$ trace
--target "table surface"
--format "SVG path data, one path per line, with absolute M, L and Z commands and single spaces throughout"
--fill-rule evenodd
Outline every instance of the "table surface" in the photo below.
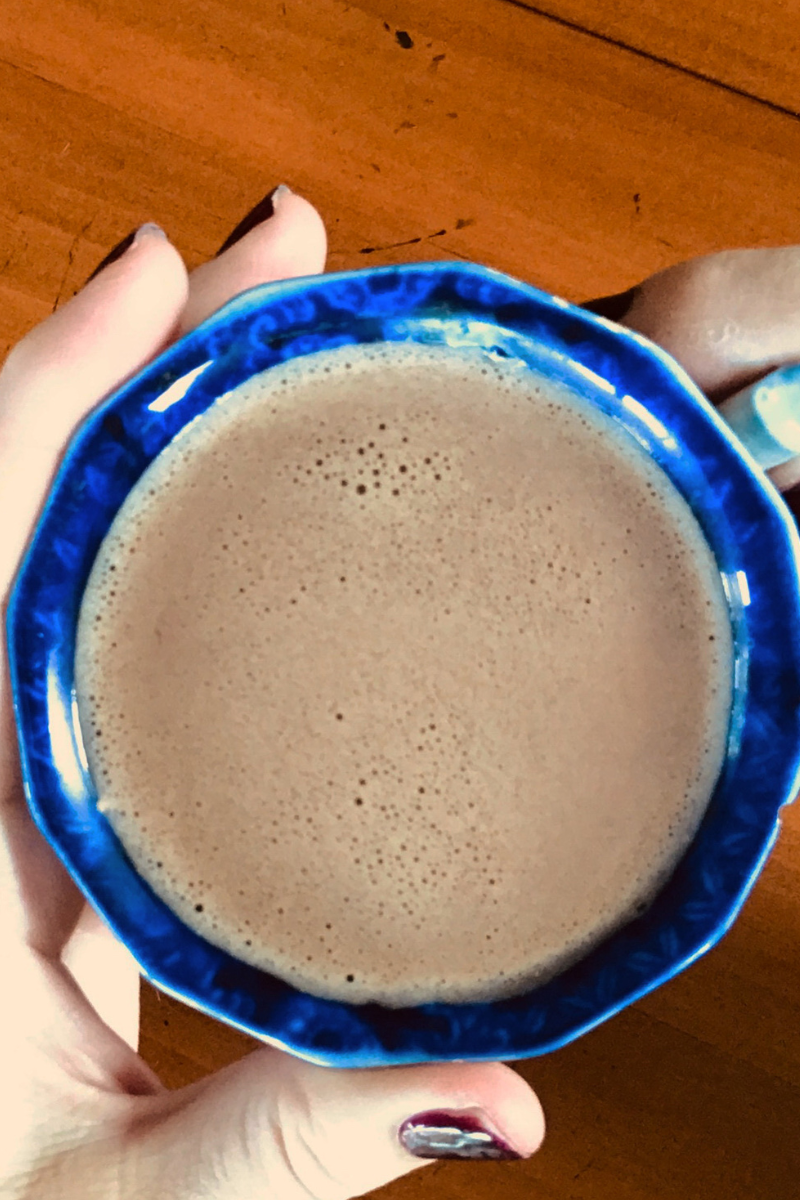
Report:
M 105 0 L 4 0 L 0 26 L 0 353 L 76 291 L 111 246 L 145 219 L 163 224 L 191 268 L 212 254 L 249 207 L 282 180 L 315 202 L 328 224 L 331 269 L 455 257 L 482 261 L 576 301 L 620 290 L 685 257 L 729 247 L 772 245 L 800 241 L 800 121 L 798 115 L 797 0 L 701 0 L 693 6 L 664 0 L 387 0 Z M 436 1162 L 375 1194 L 383 1198 L 536 1197 L 545 1200 L 791 1200 L 800 1190 L 800 811 L 789 808 L 778 845 L 733 931 L 689 971 L 571 1046 L 549 1056 L 512 1064 L 541 1094 L 550 1125 L 545 1147 L 520 1164 Z M 143 985 L 141 1049 L 169 1086 L 179 1087 L 248 1053 L 255 1043 Z

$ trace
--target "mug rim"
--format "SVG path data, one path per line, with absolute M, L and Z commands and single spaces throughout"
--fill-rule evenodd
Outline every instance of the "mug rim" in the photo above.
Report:
M 322 1065 L 362 1067 L 432 1061 L 524 1058 L 556 1049 L 591 1029 L 672 976 L 716 943 L 734 921 L 775 842 L 782 808 L 795 795 L 800 769 L 800 536 L 781 497 L 684 370 L 663 350 L 636 333 L 487 267 L 445 261 L 354 270 L 260 285 L 239 295 L 160 355 L 89 414 L 72 435 L 12 587 L 7 612 L 8 653 L 26 797 L 34 819 L 75 880 L 158 988 L 265 1041 Z M 725 825 L 726 855 L 713 854 L 713 837 L 687 880 L 684 922 L 652 921 L 661 891 L 649 914 L 613 933 L 585 958 L 547 983 L 510 999 L 474 1004 L 436 1003 L 400 1009 L 321 1000 L 231 957 L 183 925 L 128 863 L 129 878 L 120 883 L 120 862 L 127 859 L 107 821 L 93 809 L 91 784 L 80 740 L 69 647 L 83 587 L 99 543 L 96 530 L 80 532 L 93 505 L 112 505 L 107 492 L 115 472 L 134 474 L 117 508 L 146 466 L 186 424 L 232 387 L 229 379 L 266 358 L 267 366 L 355 340 L 458 339 L 459 322 L 487 325 L 485 353 L 523 353 L 524 343 L 547 345 L 550 365 L 576 379 L 570 363 L 585 367 L 587 389 L 605 379 L 619 401 L 621 381 L 638 381 L 622 395 L 647 394 L 653 457 L 670 453 L 662 434 L 676 435 L 659 417 L 671 404 L 691 436 L 677 448 L 693 447 L 724 493 L 718 498 L 746 542 L 744 581 L 750 595 L 728 595 L 745 627 L 747 687 L 757 675 L 773 708 L 788 697 L 792 707 L 779 713 L 763 703 L 756 713 L 743 710 L 736 753 L 776 772 L 770 785 L 759 787 L 752 770 L 745 777 L 753 795 L 740 796 Z M 776 742 L 765 750 L 751 746 L 757 724 L 770 718 Z M 766 590 L 760 563 L 776 570 Z M 675 872 L 676 876 L 702 836 L 700 831 Z M 727 763 L 714 794 L 730 779 Z M 757 608 L 760 638 L 750 637 Z

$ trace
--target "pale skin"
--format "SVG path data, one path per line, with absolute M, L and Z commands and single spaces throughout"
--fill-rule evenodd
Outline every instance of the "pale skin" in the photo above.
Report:
M 454 1063 L 343 1072 L 315 1067 L 267 1046 L 188 1088 L 169 1092 L 137 1053 L 139 976 L 136 963 L 89 907 L 33 824 L 22 793 L 4 646 L 0 668 L 0 956 L 5 981 L 0 1039 L 0 1196 L 13 1200 L 121 1200 L 157 1196 L 167 1200 L 347 1200 L 426 1164 L 403 1149 L 396 1132 L 407 1116 L 435 1109 L 478 1114 L 525 1157 L 535 1152 L 545 1133 L 539 1100 L 522 1078 L 504 1063 Z M 149 232 L 15 347 L 0 372 L 0 590 L 5 598 L 65 444 L 78 423 L 102 399 L 173 341 L 244 289 L 267 281 L 323 271 L 327 243 L 321 219 L 308 201 L 291 194 L 282 196 L 274 214 L 221 255 L 188 274 L 178 251 L 165 239 Z M 642 284 L 624 321 L 669 350 L 712 398 L 720 398 L 780 364 L 800 360 L 800 246 L 773 250 L 727 252 L 670 268 Z M 800 459 L 773 473 L 784 490 L 800 481 Z

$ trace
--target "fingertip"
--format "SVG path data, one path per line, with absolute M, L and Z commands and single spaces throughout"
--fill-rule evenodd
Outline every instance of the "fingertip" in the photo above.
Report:
M 302 241 L 302 253 L 307 267 L 306 274 L 317 274 L 324 270 L 327 254 L 327 233 L 322 217 L 314 205 L 302 196 L 292 191 L 286 191 L 276 204 L 275 220 L 277 226 L 282 226 L 297 244 L 298 252 Z
M 106 301 L 123 295 L 133 289 L 137 291 L 146 289 L 156 305 L 154 316 L 178 315 L 187 302 L 189 286 L 188 274 L 181 255 L 160 227 L 152 223 L 147 223 L 136 230 L 130 245 L 121 256 L 113 259 L 94 272 L 70 303 L 74 304 L 79 297 L 88 296 L 95 307 L 95 297 L 101 293 Z
M 477 1071 L 472 1090 L 481 1095 L 484 1110 L 495 1124 L 498 1130 L 523 1157 L 528 1158 L 538 1151 L 544 1139 L 546 1125 L 544 1111 L 539 1097 L 524 1077 L 508 1065 L 501 1062 L 473 1064 Z
M 47 446 L 61 446 L 75 426 L 92 407 L 122 385 L 164 349 L 174 337 L 188 293 L 188 276 L 180 254 L 165 237 L 146 233 L 117 260 L 107 266 L 52 315 L 32 329 L 14 347 L 3 365 L 0 386 L 0 414 L 10 430 L 10 421 L 19 439 L 30 439 L 32 427 L 47 432 Z
M 438 1107 L 461 1111 L 483 1113 L 491 1127 L 490 1132 L 495 1132 L 524 1158 L 530 1157 L 541 1147 L 545 1134 L 545 1116 L 539 1097 L 521 1074 L 502 1062 L 452 1062 L 394 1069 L 396 1082 L 400 1083 L 400 1072 L 410 1072 L 404 1079 L 430 1095 Z
M 229 263 L 240 267 L 244 259 L 257 262 L 267 251 L 271 262 L 294 275 L 319 273 L 324 269 L 327 250 L 327 238 L 325 226 L 319 213 L 312 203 L 286 185 L 279 185 L 270 195 L 272 213 L 229 246 L 217 257 L 226 257 Z
M 274 212 L 215 258 L 201 265 L 191 273 L 188 301 L 181 320 L 181 334 L 192 330 L 234 297 L 251 288 L 267 283 L 292 278 L 319 274 L 324 270 L 327 248 L 326 230 L 321 216 L 311 203 L 294 192 L 285 192 L 274 199 Z
M 146 225 L 139 229 L 130 248 L 117 260 L 105 267 L 84 285 L 70 303 L 74 310 L 69 314 L 77 348 L 90 336 L 118 350 L 123 368 L 127 359 L 137 369 L 164 348 L 175 335 L 189 295 L 188 273 L 180 253 L 158 226 Z

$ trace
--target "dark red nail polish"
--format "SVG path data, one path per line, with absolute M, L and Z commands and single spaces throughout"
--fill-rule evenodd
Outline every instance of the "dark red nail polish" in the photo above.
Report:
M 429 1111 L 410 1118 L 404 1122 L 399 1131 L 400 1141 L 408 1151 L 418 1157 L 430 1159 L 474 1159 L 517 1160 L 523 1157 L 504 1141 L 488 1131 L 476 1117 L 466 1113 L 454 1114 L 441 1111 Z
M 634 287 L 624 292 L 584 302 L 579 307 L 613 321 L 621 321 L 630 309 L 638 289 Z
M 226 239 L 216 253 L 215 257 L 219 256 L 242 238 L 254 228 L 270 217 L 274 215 L 276 202 L 281 195 L 291 191 L 288 187 L 282 184 L 271 190 L 240 222 Z

